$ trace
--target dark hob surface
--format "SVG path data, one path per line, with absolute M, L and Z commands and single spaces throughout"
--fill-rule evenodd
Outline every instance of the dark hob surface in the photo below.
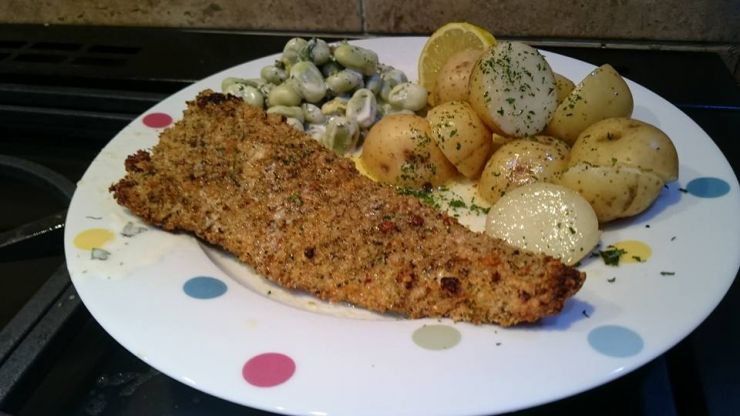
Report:
M 0 26 L 0 159 L 0 193 L 0 233 L 63 212 L 75 183 L 101 148 L 132 119 L 173 92 L 219 70 L 281 50 L 288 37 L 167 30 L 24 26 Z M 268 415 L 203 394 L 156 371 L 121 347 L 100 328 L 77 298 L 63 264 L 62 229 L 58 229 L 0 250 L 0 412 L 16 415 Z M 736 281 L 721 304 L 699 328 L 667 353 L 626 376 L 583 394 L 515 414 L 520 415 L 586 414 L 629 415 L 736 415 L 740 406 L 740 324 L 740 299 Z M 738 173 L 738 153 L 732 145 L 740 128 L 740 91 L 719 58 L 713 54 L 549 47 L 553 51 L 596 64 L 611 63 L 625 76 L 648 87 L 682 109 L 714 138 Z

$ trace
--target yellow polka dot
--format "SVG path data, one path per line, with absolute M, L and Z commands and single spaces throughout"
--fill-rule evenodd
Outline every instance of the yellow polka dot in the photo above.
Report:
M 101 228 L 92 228 L 81 232 L 75 237 L 73 242 L 76 247 L 81 249 L 88 250 L 101 247 L 108 242 L 114 239 L 114 233 L 109 230 Z
M 651 247 L 641 241 L 633 240 L 625 240 L 612 244 L 613 247 L 624 250 L 626 252 L 620 258 L 620 262 L 627 263 L 632 263 L 645 262 L 651 257 L 652 253 Z

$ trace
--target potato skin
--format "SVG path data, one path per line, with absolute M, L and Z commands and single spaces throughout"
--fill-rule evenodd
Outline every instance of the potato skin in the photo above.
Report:
M 676 150 L 670 138 L 658 128 L 647 123 L 627 118 L 610 118 L 595 123 L 581 133 L 571 149 L 569 166 L 560 179 L 560 183 L 582 194 L 592 205 L 600 222 L 606 222 L 639 214 L 650 206 L 659 195 L 664 184 L 678 178 L 678 158 Z
M 488 161 L 482 173 L 478 186 L 478 194 L 488 202 L 494 203 L 510 190 L 526 184 L 542 181 L 545 182 L 556 183 L 560 175 L 567 167 L 569 151 L 569 146 L 559 139 L 546 136 L 535 136 L 528 138 L 516 139 L 501 146 Z
M 470 49 L 466 49 L 451 56 L 441 69 L 438 75 L 434 91 L 429 95 L 430 105 L 438 105 L 450 101 L 467 101 L 469 92 L 469 80 L 473 67 L 483 52 L 482 50 Z
M 564 76 L 558 73 L 554 73 L 555 78 L 555 82 L 557 94 L 557 101 L 558 105 L 562 103 L 575 88 L 575 84 L 571 80 Z
M 634 104 L 630 89 L 622 77 L 610 65 L 605 64 L 593 71 L 576 86 L 571 92 L 558 106 L 544 131 L 548 135 L 560 138 L 570 144 L 574 143 L 580 133 L 592 124 L 604 119 L 614 117 L 627 117 L 631 116 Z
M 664 184 L 663 180 L 654 173 L 644 171 L 638 168 L 623 166 L 595 166 L 585 162 L 579 162 L 568 168 L 560 177 L 559 184 L 574 190 L 581 194 L 591 205 L 600 223 L 606 222 L 639 214 L 650 206 L 660 194 Z
M 580 161 L 599 166 L 609 166 L 617 164 L 634 167 L 657 174 L 663 181 L 669 182 L 678 178 L 678 157 L 677 152 L 671 140 L 663 131 L 652 125 L 638 120 L 626 118 L 611 118 L 597 122 L 582 132 L 576 141 L 571 151 L 571 159 L 574 163 Z
M 469 178 L 477 178 L 486 162 L 492 154 L 492 146 L 491 133 L 469 104 L 464 101 L 449 101 L 432 108 L 426 115 L 431 127 L 432 136 L 442 152 L 461 174 Z
M 432 138 L 431 129 L 426 119 L 415 115 L 396 114 L 386 116 L 372 126 L 365 139 L 360 159 L 368 173 L 381 182 L 401 186 L 419 187 L 428 184 L 435 186 L 441 185 L 455 176 L 457 172 L 454 167 L 446 158 Z

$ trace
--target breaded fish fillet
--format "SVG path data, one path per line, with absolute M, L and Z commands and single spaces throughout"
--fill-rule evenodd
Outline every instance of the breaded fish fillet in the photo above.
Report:
M 564 302 L 580 288 L 586 275 L 552 258 L 515 249 L 504 242 L 467 229 L 457 221 L 410 196 L 399 195 L 394 188 L 368 180 L 356 170 L 351 160 L 338 156 L 275 117 L 244 103 L 241 99 L 205 90 L 189 103 L 183 119 L 161 134 L 159 143 L 149 152 L 140 151 L 125 160 L 127 175 L 109 188 L 118 202 L 142 218 L 166 230 L 184 230 L 225 249 L 269 279 L 285 287 L 303 290 L 331 302 L 346 302 L 378 312 L 394 312 L 411 318 L 444 317 L 476 323 L 494 323 L 506 326 L 532 321 L 560 312 Z

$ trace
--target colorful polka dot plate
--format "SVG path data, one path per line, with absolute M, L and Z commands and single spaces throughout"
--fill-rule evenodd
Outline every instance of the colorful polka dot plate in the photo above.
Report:
M 506 329 L 489 325 L 477 326 L 445 320 L 409 320 L 377 315 L 357 308 L 326 304 L 309 296 L 284 291 L 261 278 L 229 256 L 185 234 L 170 234 L 149 226 L 116 205 L 106 189 L 123 174 L 125 156 L 156 143 L 158 133 L 180 117 L 186 102 L 204 88 L 217 89 L 226 76 L 257 77 L 261 67 L 274 61 L 274 55 L 223 71 L 174 94 L 133 121 L 102 150 L 79 183 L 67 217 L 65 241 L 68 268 L 81 298 L 94 317 L 124 347 L 160 371 L 192 387 L 233 402 L 278 413 L 308 415 L 472 415 L 505 412 L 545 403 L 590 389 L 628 373 L 669 349 L 699 325 L 724 297 L 740 266 L 740 192 L 731 167 L 711 139 L 690 119 L 665 100 L 637 84 L 629 82 L 635 101 L 634 117 L 662 128 L 674 141 L 680 157 L 680 179 L 666 187 L 656 203 L 640 216 L 605 227 L 601 246 L 617 244 L 630 254 L 619 267 L 608 266 L 599 258 L 587 258 L 580 267 L 588 273 L 587 283 L 559 315 L 536 325 Z M 425 38 L 384 38 L 356 42 L 377 51 L 382 61 L 415 75 L 415 62 Z M 591 65 L 553 53 L 545 53 L 554 70 L 578 81 L 593 69 Z M 479 227 L 483 219 L 471 220 L 471 227 Z

